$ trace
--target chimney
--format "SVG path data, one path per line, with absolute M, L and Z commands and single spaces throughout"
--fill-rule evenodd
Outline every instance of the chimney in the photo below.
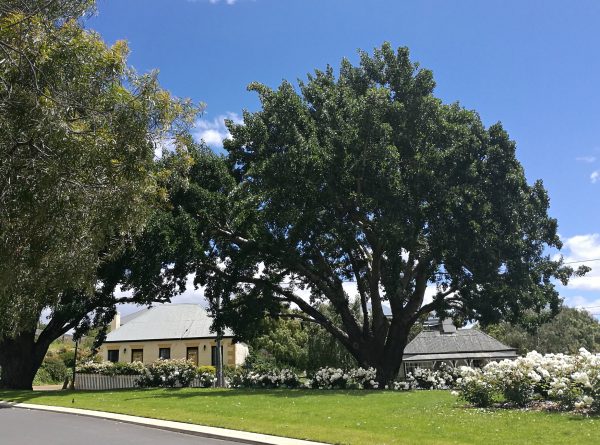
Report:
M 113 332 L 119 328 L 121 324 L 120 317 L 120 313 L 118 312 L 117 311 L 113 319 L 110 324 L 110 332 Z

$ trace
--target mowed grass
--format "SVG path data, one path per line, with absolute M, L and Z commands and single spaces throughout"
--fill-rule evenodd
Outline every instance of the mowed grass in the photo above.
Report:
M 553 413 L 518 410 L 482 410 L 467 407 L 447 391 L 390 392 L 366 391 L 264 390 L 189 389 L 150 389 L 146 390 L 34 392 L 18 391 L 0 391 L 0 400 L 91 409 L 249 431 L 340 444 L 366 445 L 389 444 L 600 444 L 600 418 L 564 413 Z

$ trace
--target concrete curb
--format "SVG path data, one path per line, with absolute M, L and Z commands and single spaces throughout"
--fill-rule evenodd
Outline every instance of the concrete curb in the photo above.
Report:
M 24 403 L 17 403 L 0 401 L 0 405 L 8 406 L 16 408 L 28 409 L 78 415 L 105 419 L 182 433 L 216 439 L 220 439 L 249 444 L 258 445 L 328 445 L 323 443 L 249 432 L 177 422 L 120 414 L 99 411 L 41 405 Z

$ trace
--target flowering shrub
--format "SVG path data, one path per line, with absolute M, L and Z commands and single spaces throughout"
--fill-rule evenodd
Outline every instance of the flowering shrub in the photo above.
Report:
M 485 406 L 490 404 L 495 394 L 502 394 L 507 401 L 522 406 L 533 400 L 552 401 L 564 409 L 583 409 L 600 413 L 600 354 L 592 354 L 582 348 L 577 355 L 552 354 L 542 355 L 536 352 L 532 352 L 515 360 L 488 363 L 481 372 L 464 366 L 460 369 L 461 377 L 457 382 L 463 399 L 478 406 Z
M 164 360 L 160 359 L 146 367 L 145 371 L 140 379 L 137 383 L 139 387 L 174 387 L 179 386 L 186 387 L 190 385 L 192 381 L 198 375 L 196 366 L 194 362 L 182 359 L 178 360 Z
M 295 388 L 300 386 L 300 380 L 297 374 L 288 369 L 276 370 L 270 370 L 262 372 L 258 371 L 250 371 L 239 369 L 232 373 L 229 379 L 229 386 L 236 388 L 240 388 L 244 387 L 249 388 L 277 388 L 281 387 L 290 388 Z
M 397 382 L 394 387 L 394 389 L 406 390 L 411 389 L 448 389 L 454 387 L 457 379 L 459 377 L 457 371 L 449 365 L 442 364 L 440 368 L 435 370 L 422 368 L 417 368 L 407 374 L 405 382 Z
M 196 376 L 197 381 L 198 379 L 199 387 L 206 388 L 213 387 L 216 381 L 216 378 L 215 373 L 208 371 L 204 371 L 202 372 L 198 372 Z
M 462 399 L 471 404 L 478 407 L 488 407 L 493 403 L 495 388 L 483 378 L 482 371 L 479 369 L 467 367 L 461 367 L 461 376 L 457 381 L 457 387 L 459 390 L 459 395 Z
M 78 365 L 75 372 L 82 373 L 110 375 L 142 375 L 145 371 L 145 365 L 141 362 L 137 361 L 130 363 L 118 362 L 114 363 L 110 362 L 102 362 L 98 363 L 90 361 Z
M 376 380 L 376 370 L 373 368 L 363 369 L 365 368 L 354 368 L 349 373 L 350 379 L 350 383 L 351 387 L 359 389 L 378 389 L 378 383 Z
M 356 368 L 349 371 L 345 371 L 335 368 L 320 368 L 314 375 L 309 385 L 314 388 L 325 389 L 378 389 L 378 384 L 376 381 L 376 373 L 375 369 L 371 368 L 366 369 L 362 368 Z
M 314 375 L 310 383 L 313 388 L 330 389 L 345 389 L 350 378 L 350 376 L 341 369 L 331 368 L 320 368 Z

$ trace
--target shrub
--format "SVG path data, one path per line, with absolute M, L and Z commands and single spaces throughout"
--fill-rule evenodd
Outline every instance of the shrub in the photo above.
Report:
M 378 383 L 376 380 L 376 372 L 374 368 L 357 368 L 347 371 L 337 368 L 330 368 L 328 367 L 317 370 L 310 382 L 310 387 L 321 389 L 374 389 L 378 388 Z
M 358 389 L 378 389 L 378 383 L 376 380 L 376 370 L 373 368 L 363 369 L 365 368 L 354 368 L 349 373 L 350 378 L 348 384 L 351 387 Z
M 456 380 L 457 387 L 460 391 L 460 397 L 467 402 L 478 407 L 488 407 L 493 403 L 495 390 L 493 386 L 484 379 L 481 370 L 467 367 L 460 367 L 461 377 Z
M 338 368 L 333 368 L 325 367 L 327 368 L 322 368 L 316 371 L 311 381 L 311 385 L 313 388 L 328 389 L 345 389 L 348 385 L 350 378 L 349 374 Z
M 408 373 L 404 382 L 395 382 L 394 389 L 408 390 L 409 389 L 420 389 L 424 390 L 433 389 L 447 389 L 454 388 L 459 377 L 459 370 L 443 363 L 440 368 L 435 370 L 423 368 L 417 368 Z
M 213 366 L 207 365 L 202 366 L 198 367 L 198 373 L 200 374 L 207 373 L 211 374 L 216 375 L 216 368 Z
M 84 373 L 108 375 L 143 375 L 146 369 L 143 363 L 138 361 L 130 363 L 120 362 L 113 363 L 111 362 L 101 362 L 99 363 L 91 361 L 78 364 L 76 371 L 79 373 Z
M 481 372 L 467 368 L 461 368 L 462 376 L 459 383 L 462 397 L 471 403 L 483 406 L 478 402 L 477 391 L 484 393 L 489 389 L 491 393 L 497 392 L 503 394 L 506 400 L 517 405 L 525 405 L 534 399 L 554 401 L 563 409 L 576 409 L 591 412 L 600 412 L 600 354 L 594 355 L 582 348 L 577 355 L 551 354 L 543 355 L 533 352 L 517 359 L 491 363 L 485 366 Z
M 216 381 L 215 373 L 205 371 L 203 372 L 198 372 L 197 377 L 199 384 L 200 387 L 205 388 L 213 387 Z
M 34 378 L 33 382 L 33 386 L 45 385 L 53 383 L 52 379 L 50 375 L 47 371 L 47 370 L 41 367 L 40 367 L 37 372 Z
M 239 369 L 231 373 L 228 378 L 229 382 L 229 386 L 236 388 L 277 388 L 281 387 L 290 388 L 294 388 L 299 387 L 301 383 L 297 374 L 291 370 L 287 369 L 277 370 L 271 370 L 264 372 L 259 372 Z
M 163 360 L 159 360 L 147 366 L 142 376 L 137 383 L 139 387 L 174 387 L 178 386 L 185 387 L 189 386 L 197 375 L 197 369 L 194 362 L 185 360 Z
M 117 362 L 113 363 L 111 367 L 108 368 L 109 375 L 140 375 L 144 373 L 145 369 L 145 365 L 139 361 L 129 363 L 125 362 Z
M 65 350 L 67 349 L 59 351 L 57 355 L 59 359 L 63 361 L 63 362 L 67 368 L 71 368 L 73 366 L 75 357 L 75 351 L 73 350 Z
M 53 383 L 63 382 L 67 376 L 68 370 L 64 362 L 58 358 L 52 357 L 46 357 L 42 363 L 41 368 L 45 370 L 49 378 L 48 382 Z

